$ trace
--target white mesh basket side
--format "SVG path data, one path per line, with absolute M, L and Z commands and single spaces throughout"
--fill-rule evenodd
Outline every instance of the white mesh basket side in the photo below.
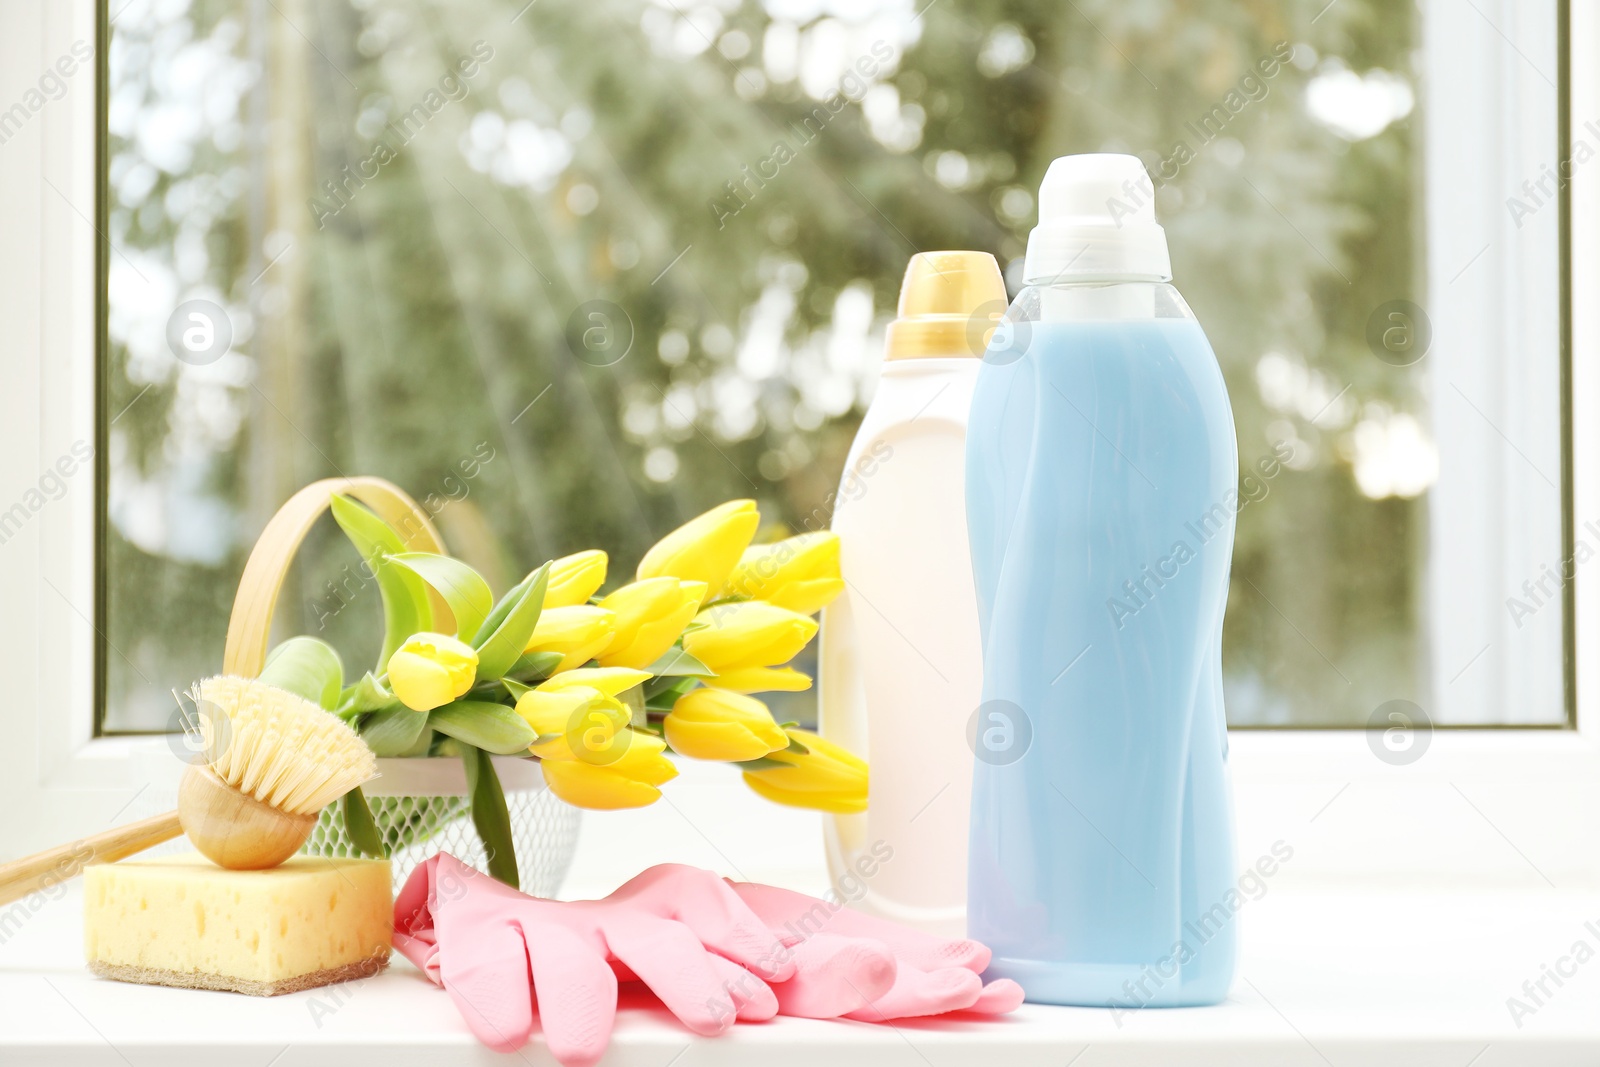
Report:
M 467 798 L 459 796 L 372 796 L 366 800 L 389 850 L 394 888 L 397 892 L 418 864 L 444 850 L 475 869 L 486 870 L 485 852 L 471 821 Z M 565 803 L 546 790 L 511 790 L 505 791 L 522 891 L 541 897 L 555 897 L 570 867 L 576 847 L 579 809 Z M 304 849 L 307 854 L 327 856 L 359 856 L 345 829 L 341 807 L 337 803 L 323 810 Z

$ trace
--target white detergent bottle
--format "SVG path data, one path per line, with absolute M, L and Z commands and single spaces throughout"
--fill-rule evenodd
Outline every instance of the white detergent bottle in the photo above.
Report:
M 971 397 L 989 334 L 1007 302 L 996 259 L 985 252 L 951 251 L 916 254 L 907 265 L 896 318 L 888 328 L 880 382 L 848 455 L 832 514 L 846 589 L 824 612 L 820 652 L 819 730 L 822 735 L 868 757 L 870 769 L 868 808 L 863 814 L 832 815 L 826 830 L 831 878 L 841 901 L 865 912 L 947 936 L 964 936 L 970 794 L 974 754 L 965 735 L 981 696 L 982 658 L 964 503 L 965 436 Z

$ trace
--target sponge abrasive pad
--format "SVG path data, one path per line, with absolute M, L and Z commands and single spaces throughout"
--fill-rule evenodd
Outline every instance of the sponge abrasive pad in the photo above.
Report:
M 270 996 L 376 974 L 387 964 L 392 928 L 390 869 L 387 861 L 296 856 L 277 868 L 242 872 L 221 868 L 197 854 L 89 866 L 85 871 L 85 954 L 93 973 L 118 980 Z

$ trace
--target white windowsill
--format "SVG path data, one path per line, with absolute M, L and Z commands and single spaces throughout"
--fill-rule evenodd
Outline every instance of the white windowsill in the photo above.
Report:
M 1600 1062 L 1600 958 L 1588 961 L 1518 1030 L 1505 1001 L 1582 939 L 1599 948 L 1600 896 L 1554 892 L 1334 894 L 1273 890 L 1243 909 L 1241 970 L 1229 1001 L 1215 1008 L 1147 1011 L 1115 1019 L 1109 1010 L 1032 1006 L 1004 1020 L 934 1021 L 887 1026 L 788 1019 L 742 1026 L 718 1039 L 696 1038 L 638 996 L 626 1000 L 606 1064 L 654 1067 L 761 1062 L 769 1067 L 806 1064 L 1019 1065 L 1061 1067 L 1083 1051 L 1083 1067 L 1122 1064 L 1334 1065 L 1367 1064 L 1533 1067 Z M 424 1067 L 516 1061 L 481 1049 L 460 1021 L 450 999 L 399 957 L 388 973 L 363 983 L 263 1000 L 228 994 L 125 985 L 93 978 L 81 966 L 75 891 L 46 906 L 0 950 L 0 1004 L 5 1004 L 0 1056 L 7 1063 L 169 1065 L 349 1063 L 359 1061 Z M 522 1062 L 551 1063 L 536 1036 Z
M 1240 910 L 1241 962 L 1231 997 L 1218 1008 L 1144 1011 L 1115 1019 L 1110 1011 L 1028 1005 L 1008 1019 L 903 1023 L 893 1027 L 783 1019 L 711 1040 L 696 1038 L 640 996 L 626 1000 L 607 1064 L 656 1067 L 746 1063 L 950 1067 L 991 1064 L 1096 1067 L 1115 1064 L 1344 1067 L 1348 1064 L 1531 1067 L 1600 1063 L 1600 954 L 1588 962 L 1518 1028 L 1506 1002 L 1583 940 L 1600 953 L 1600 891 L 1568 887 L 1374 888 L 1293 877 L 1291 862 Z M 536 1038 L 520 1061 L 483 1050 L 461 1023 L 452 1002 L 400 958 L 383 976 L 354 985 L 262 1000 L 235 995 L 126 985 L 92 978 L 82 966 L 77 886 L 0 942 L 0 1063 L 123 1065 L 306 1064 L 366 1062 L 432 1067 L 497 1062 L 552 1063 Z M 564 897 L 601 896 L 633 873 L 656 862 L 678 861 L 817 893 L 825 891 L 820 824 L 815 814 L 772 806 L 745 794 L 726 767 L 685 762 L 684 772 L 655 806 L 633 812 L 585 813 Z

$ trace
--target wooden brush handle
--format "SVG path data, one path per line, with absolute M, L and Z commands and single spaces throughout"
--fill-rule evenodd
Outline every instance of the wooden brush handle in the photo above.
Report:
M 293 558 L 309 529 L 328 507 L 334 494 L 349 494 L 369 506 L 396 531 L 407 550 L 444 553 L 443 542 L 425 510 L 401 489 L 382 478 L 363 476 L 319 480 L 298 491 L 282 506 L 264 528 L 244 568 L 229 621 L 223 663 L 223 673 L 249 678 L 257 677 L 264 665 L 277 598 Z M 446 602 L 429 588 L 430 600 L 441 630 L 453 633 L 452 615 Z
M 24 858 L 0 866 L 0 905 L 5 905 L 36 891 L 48 889 L 78 875 L 88 864 L 116 861 L 176 837 L 182 833 L 178 812 L 174 811 L 123 826 Z

